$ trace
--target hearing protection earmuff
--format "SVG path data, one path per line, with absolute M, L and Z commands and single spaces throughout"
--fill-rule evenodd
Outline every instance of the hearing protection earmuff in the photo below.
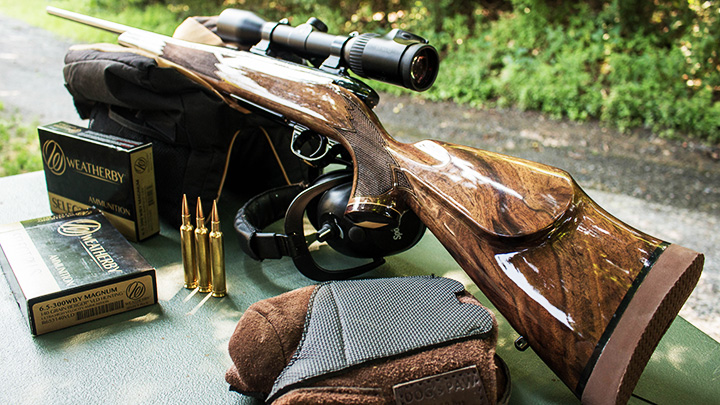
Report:
M 238 212 L 235 219 L 235 228 L 241 239 L 241 248 L 255 260 L 275 259 L 290 255 L 299 271 L 309 278 L 319 281 L 350 278 L 368 271 L 384 263 L 384 257 L 399 253 L 412 247 L 421 239 L 425 231 L 425 226 L 413 212 L 409 211 L 402 216 L 399 225 L 373 229 L 359 227 L 343 215 L 349 198 L 352 186 L 352 171 L 340 170 L 321 175 L 310 186 L 292 185 L 269 190 L 249 200 Z M 321 267 L 313 258 L 309 251 L 303 224 L 305 211 L 316 232 L 313 237 L 321 242 L 325 242 L 336 251 L 349 257 L 372 259 L 370 263 L 339 270 L 332 270 Z M 284 234 L 274 233 L 262 233 L 262 229 L 284 217 Z

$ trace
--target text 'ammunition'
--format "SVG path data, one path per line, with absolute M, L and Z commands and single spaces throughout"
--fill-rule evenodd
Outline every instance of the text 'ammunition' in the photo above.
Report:
M 307 32 L 256 18 L 253 52 L 193 43 L 57 9 L 47 9 L 58 16 L 120 33 L 122 45 L 148 52 L 204 87 L 212 88 L 231 108 L 258 113 L 285 125 L 292 121 L 298 136 L 291 142 L 301 147 L 302 128 L 311 128 L 322 147 L 303 159 L 322 163 L 329 162 L 346 152 L 353 174 L 352 188 L 343 215 L 356 224 L 372 229 L 399 223 L 405 212 L 412 211 L 464 270 L 517 333 L 525 337 L 530 347 L 581 401 L 588 404 L 627 403 L 650 357 L 699 280 L 705 259 L 702 254 L 643 233 L 607 213 L 586 194 L 568 172 L 550 166 L 471 147 L 433 140 L 403 143 L 389 135 L 372 109 L 379 97 L 371 87 L 345 74 L 345 67 L 359 66 L 367 73 L 365 62 L 375 66 L 377 58 L 362 59 L 363 64 L 344 65 L 337 36 L 329 42 L 318 32 Z M 301 44 L 327 44 L 333 53 L 316 68 L 272 57 L 282 39 L 311 38 Z M 421 68 L 432 64 L 429 55 L 417 54 L 409 61 L 400 56 L 400 66 L 422 85 L 436 71 Z M 304 51 L 298 47 L 278 49 L 292 52 L 294 57 L 303 58 Z M 208 264 L 207 244 L 204 258 L 198 251 L 198 263 Z M 363 47 L 362 56 L 383 54 Z M 200 291 L 208 277 L 200 274 Z M 348 43 L 369 37 L 347 37 Z M 424 44 L 409 37 L 416 49 Z

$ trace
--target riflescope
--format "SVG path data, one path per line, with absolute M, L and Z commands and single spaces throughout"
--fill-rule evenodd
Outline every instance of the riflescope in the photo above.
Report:
M 438 52 L 421 37 L 399 29 L 394 29 L 384 36 L 376 34 L 365 34 L 350 36 L 332 35 L 326 33 L 327 27 L 323 22 L 313 17 L 307 23 L 294 27 L 284 22 L 269 22 L 249 11 L 236 9 L 226 9 L 219 16 L 217 24 L 217 33 L 225 41 L 262 49 L 289 51 L 305 58 L 324 59 L 321 67 L 331 68 L 348 67 L 359 76 L 386 82 L 417 91 L 427 90 L 435 81 L 439 68 Z

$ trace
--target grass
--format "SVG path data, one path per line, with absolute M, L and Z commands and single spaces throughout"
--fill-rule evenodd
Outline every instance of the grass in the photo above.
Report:
M 0 103 L 0 177 L 33 171 L 42 170 L 42 164 L 37 134 L 36 130 L 37 122 L 31 123 L 27 123 L 23 122 L 20 116 L 12 112 L 6 111 L 2 103 Z
M 407 8 L 402 27 L 426 37 L 441 50 L 443 62 L 441 74 L 434 87 L 421 96 L 433 100 L 449 100 L 478 107 L 507 107 L 539 111 L 551 117 L 565 117 L 575 120 L 597 119 L 623 130 L 645 127 L 666 137 L 685 139 L 689 136 L 711 144 L 720 144 L 720 68 L 716 39 L 720 33 L 720 7 L 710 2 L 656 3 L 658 21 L 653 18 L 644 30 L 635 31 L 623 19 L 626 2 L 607 2 L 606 7 L 597 12 L 583 3 L 549 7 L 541 0 L 512 0 L 519 12 L 501 12 L 497 19 L 485 18 L 480 8 L 471 16 L 452 7 L 453 0 L 394 0 L 393 4 Z M 116 35 L 47 15 L 44 8 L 49 5 L 168 35 L 186 16 L 218 13 L 216 1 L 188 0 L 173 2 L 141 0 L 0 0 L 0 13 L 23 20 L 77 41 L 116 43 Z M 353 31 L 370 32 L 383 27 L 373 26 L 378 14 L 366 1 L 347 0 L 348 7 L 342 10 L 331 7 L 334 1 L 304 0 L 224 0 L 227 5 L 262 11 L 264 18 L 273 19 L 289 16 L 295 25 L 310 13 L 323 18 L 333 32 Z M 11 132 L 30 125 L 19 117 L 4 113 L 2 131 Z M 369 81 L 376 90 L 398 92 L 397 88 Z M 688 10 L 692 11 L 693 19 L 687 21 Z
M 0 0 L 0 12 L 8 16 L 25 21 L 32 25 L 40 27 L 56 33 L 67 38 L 89 42 L 114 42 L 116 37 L 113 35 L 94 28 L 82 26 L 76 23 L 70 22 L 47 14 L 45 10 L 47 5 L 73 10 L 72 1 L 54 1 L 32 0 L 15 1 L 9 0 Z
M 36 128 L 39 123 L 32 118 L 23 116 L 6 108 L 0 99 L 0 177 L 33 171 L 42 170 L 42 163 Z M 0 0 L 0 13 L 15 18 L 24 20 L 34 25 L 53 30 L 67 37 L 72 37 L 73 29 L 68 23 L 60 21 L 45 14 L 45 6 L 49 3 L 39 0 L 12 1 Z M 74 35 L 86 35 L 78 32 Z M 93 37 L 99 40 L 102 36 Z

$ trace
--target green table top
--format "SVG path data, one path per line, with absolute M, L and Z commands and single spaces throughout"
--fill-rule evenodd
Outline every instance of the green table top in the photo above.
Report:
M 0 341 L 0 403 L 10 404 L 63 403 L 163 403 L 255 403 L 259 402 L 229 391 L 223 375 L 231 364 L 227 348 L 228 341 L 243 311 L 254 302 L 314 283 L 299 273 L 289 259 L 256 262 L 240 252 L 231 222 L 239 203 L 224 196 L 219 205 L 225 237 L 228 295 L 220 299 L 183 288 L 183 278 L 178 231 L 162 224 L 161 234 L 135 246 L 157 270 L 159 304 L 35 337 L 31 335 L 5 280 L 0 281 L 0 316 L 4 321 Z M 656 404 L 703 404 L 720 403 L 720 344 L 681 318 L 677 318 L 659 345 L 638 384 L 630 404 L 646 404 L 641 398 Z M 572 393 L 542 362 L 531 349 L 520 353 L 512 345 L 517 335 L 495 310 L 498 317 L 500 332 L 498 353 L 509 365 L 513 385 L 511 399 L 512 404 L 579 403 Z M 407 252 L 388 258 L 387 264 L 365 275 L 371 277 L 435 274 L 459 280 L 485 304 L 494 309 L 436 239 L 429 232 L 416 247 Z M 0 224 L 50 215 L 43 172 L 0 178 Z

